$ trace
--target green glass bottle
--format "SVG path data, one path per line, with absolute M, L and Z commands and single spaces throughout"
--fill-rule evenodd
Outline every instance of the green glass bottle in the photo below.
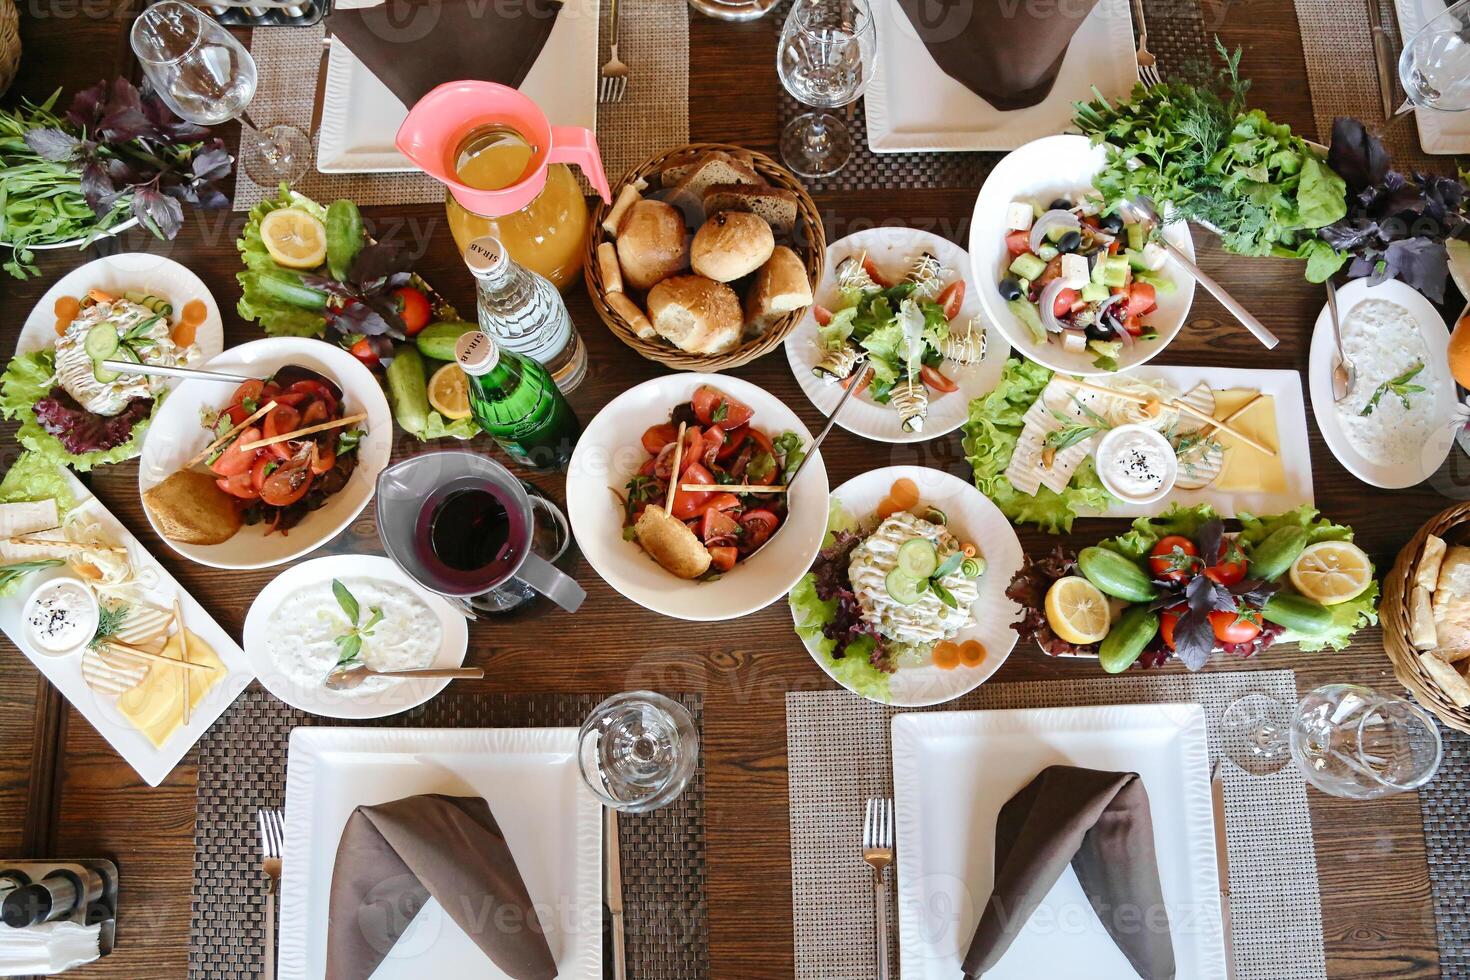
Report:
M 456 361 L 466 374 L 470 406 L 475 422 L 520 464 L 543 470 L 565 470 L 581 430 L 580 422 L 545 367 L 531 358 L 498 347 L 493 339 L 480 331 L 463 334 L 456 344 Z

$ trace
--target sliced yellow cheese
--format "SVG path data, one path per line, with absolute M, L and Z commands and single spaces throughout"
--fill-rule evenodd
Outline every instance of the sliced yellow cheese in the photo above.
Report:
M 147 675 L 142 682 L 119 696 L 117 704 L 120 713 L 156 746 L 161 747 L 182 723 L 183 696 L 184 688 L 182 669 L 151 660 Z M 225 677 L 226 667 L 210 646 L 195 634 L 188 632 L 188 653 L 190 662 L 213 667 L 213 671 L 191 671 L 189 681 L 191 710 L 197 707 L 214 685 Z M 179 635 L 175 633 L 167 642 L 161 655 L 174 660 L 182 660 Z
M 1284 493 L 1287 489 L 1285 472 L 1280 455 L 1270 456 L 1242 442 L 1223 430 L 1214 432 L 1224 451 L 1224 461 L 1220 476 L 1214 481 L 1213 488 L 1226 492 L 1249 492 Z M 1263 445 L 1279 450 L 1274 396 L 1263 395 L 1240 415 L 1230 421 L 1230 425 Z M 1228 389 L 1217 391 L 1215 418 L 1228 418 L 1257 395 L 1254 389 Z

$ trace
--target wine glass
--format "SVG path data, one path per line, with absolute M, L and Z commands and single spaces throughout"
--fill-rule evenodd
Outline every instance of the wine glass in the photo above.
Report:
M 1470 0 L 1458 0 L 1422 26 L 1405 44 L 1399 60 L 1398 75 L 1408 97 L 1395 113 L 1396 117 L 1419 107 L 1457 113 L 1470 108 Z
M 210 126 L 238 118 L 258 134 L 253 146 L 243 154 L 246 174 L 260 186 L 272 188 L 282 181 L 295 181 L 305 173 L 311 153 L 310 138 L 299 127 L 283 124 L 266 127 L 258 126 L 245 111 L 257 88 L 257 67 L 248 50 L 219 23 L 183 0 L 161 0 L 145 8 L 132 25 L 130 43 L 153 87 L 176 114 L 187 121 Z
M 868 0 L 796 0 L 783 26 L 778 48 L 777 70 L 785 89 L 800 102 L 821 109 L 839 108 L 858 100 L 871 77 L 876 53 L 876 27 Z M 840 170 L 850 157 L 853 139 L 844 122 L 832 113 L 818 111 L 800 114 L 785 127 L 781 140 L 782 159 L 793 172 L 808 178 L 828 176 Z
M 1221 719 L 1227 755 L 1249 773 L 1262 774 L 1280 769 L 1288 757 L 1296 763 L 1306 780 L 1326 794 L 1365 801 L 1417 788 L 1428 782 L 1438 770 L 1442 755 L 1442 741 L 1436 722 L 1419 706 L 1403 699 L 1383 696 L 1364 686 L 1332 683 L 1307 694 L 1293 710 L 1264 694 L 1249 694 L 1228 707 Z M 1246 751 L 1240 751 L 1242 734 Z
M 641 812 L 662 807 L 678 797 L 690 781 L 698 760 L 698 742 L 691 715 L 683 705 L 654 692 L 642 691 L 618 694 L 595 706 L 579 733 L 579 764 L 584 781 L 606 806 L 626 812 Z

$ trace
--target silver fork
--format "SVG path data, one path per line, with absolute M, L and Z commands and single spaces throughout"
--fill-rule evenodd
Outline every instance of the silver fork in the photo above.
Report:
M 605 103 L 622 101 L 626 92 L 629 75 L 629 67 L 618 58 L 619 0 L 612 0 L 610 14 L 610 58 L 600 69 L 599 101 Z
M 863 836 L 863 859 L 873 870 L 875 899 L 876 927 L 877 980 L 888 980 L 890 973 L 888 959 L 888 921 L 887 898 L 884 872 L 893 862 L 894 811 L 892 799 L 871 798 L 867 800 Z
M 263 809 L 258 812 L 258 826 L 261 843 L 263 873 L 268 880 L 264 926 L 264 943 L 261 976 L 267 980 L 274 980 L 276 974 L 275 963 L 275 906 L 281 871 L 284 823 L 281 811 L 274 809 Z
M 1155 55 L 1147 49 L 1147 30 L 1143 7 L 1143 0 L 1133 0 L 1133 6 L 1138 22 L 1139 32 L 1136 59 L 1139 77 L 1143 84 L 1150 87 L 1162 83 L 1162 77 L 1157 65 Z

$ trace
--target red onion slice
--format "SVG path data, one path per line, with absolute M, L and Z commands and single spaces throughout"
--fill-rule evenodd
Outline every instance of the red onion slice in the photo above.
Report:
M 1063 279 L 1058 278 L 1053 280 L 1044 287 L 1038 299 L 1039 312 L 1039 318 L 1048 331 L 1052 333 L 1061 333 L 1066 327 L 1054 314 L 1055 299 L 1063 289 L 1068 288 Z
M 1037 218 L 1031 229 L 1029 237 L 1029 249 L 1034 253 L 1038 252 L 1050 230 L 1064 227 L 1070 230 L 1080 230 L 1081 223 L 1077 216 L 1070 211 L 1057 209 L 1048 211 Z

